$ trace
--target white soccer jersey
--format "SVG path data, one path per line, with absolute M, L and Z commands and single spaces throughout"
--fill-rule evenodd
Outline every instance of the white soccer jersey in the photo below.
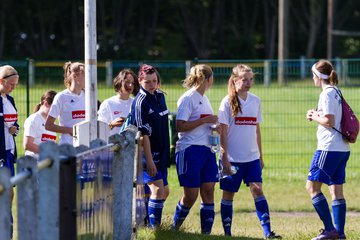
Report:
M 249 92 L 248 91 L 247 98 L 244 102 L 239 96 L 242 112 L 241 114 L 239 111 L 235 118 L 232 115 L 231 109 L 229 101 L 229 96 L 226 96 L 222 101 L 218 113 L 219 123 L 228 125 L 227 147 L 228 159 L 231 162 L 248 162 L 259 159 L 260 155 L 257 142 L 256 125 L 262 121 L 262 115 L 260 99 L 255 95 Z
M 5 143 L 6 150 L 11 150 L 12 153 L 14 153 L 15 147 L 15 142 L 13 137 L 9 132 L 9 128 L 12 127 L 17 120 L 18 119 L 18 115 L 14 107 L 11 103 L 6 97 L 2 96 L 0 96 L 4 99 L 2 99 L 3 103 L 4 123 Z
M 72 127 L 76 124 L 80 122 L 85 120 L 85 95 L 84 91 L 81 91 L 80 95 L 75 94 L 71 92 L 67 89 L 66 89 L 61 92 L 57 93 L 54 99 L 50 109 L 49 116 L 55 118 L 59 118 L 59 126 Z M 61 134 L 60 140 L 60 144 L 68 143 L 69 144 L 73 144 L 73 139 L 71 135 L 67 134 Z
M 32 114 L 25 120 L 24 125 L 24 136 L 30 137 L 34 138 L 34 144 L 39 145 L 43 142 L 50 141 L 56 141 L 56 133 L 49 131 L 45 129 L 45 125 L 46 119 L 38 112 L 36 112 Z M 38 158 L 38 154 L 35 153 L 28 150 L 26 150 L 24 155 L 29 155 L 35 157 L 33 158 Z
M 324 89 L 320 95 L 317 110 L 322 117 L 328 114 L 331 114 L 335 116 L 335 128 L 341 131 L 341 127 L 340 127 L 342 115 L 341 97 L 337 93 L 335 89 L 331 87 L 327 87 L 329 88 Z M 342 138 L 342 135 L 331 128 L 327 128 L 319 124 L 318 126 L 317 135 L 318 143 L 317 150 L 330 151 L 350 151 L 349 143 Z
M 117 95 L 103 101 L 100 106 L 98 113 L 98 120 L 104 122 L 108 124 L 113 120 L 119 117 L 121 117 L 126 118 L 128 115 L 130 111 L 131 105 L 133 101 L 133 98 L 128 98 L 130 99 L 124 100 L 120 99 L 118 95 Z M 110 136 L 119 133 L 120 129 L 120 127 L 114 127 L 110 132 Z
M 177 103 L 178 109 L 176 120 L 193 121 L 198 119 L 209 115 L 213 115 L 213 110 L 208 98 L 204 95 L 201 95 L 195 88 L 191 88 L 183 94 L 180 98 Z M 176 152 L 183 150 L 191 145 L 204 145 L 209 146 L 209 140 L 210 128 L 211 124 L 203 124 L 196 128 L 186 132 L 178 132 L 179 139 L 176 145 Z

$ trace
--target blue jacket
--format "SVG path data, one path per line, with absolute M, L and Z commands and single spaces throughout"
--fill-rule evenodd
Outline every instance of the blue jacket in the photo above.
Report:
M 150 140 L 151 150 L 154 162 L 159 171 L 169 167 L 170 161 L 170 143 L 169 136 L 168 115 L 168 111 L 165 100 L 164 94 L 157 90 L 154 94 L 151 94 L 141 87 L 139 92 L 132 103 L 131 112 L 132 124 L 138 127 L 138 130 L 144 135 L 148 135 Z
M 0 159 L 2 159 L 6 160 L 6 151 L 5 138 L 4 125 L 4 121 L 3 104 L 2 97 L 0 97 Z M 14 107 L 16 111 L 17 111 L 13 97 L 9 96 L 11 95 L 6 95 L 7 98 L 11 103 Z M 15 154 L 15 159 L 17 158 L 17 154 L 16 145 L 15 143 L 15 149 L 14 156 Z M 17 120 L 14 125 L 16 126 L 19 131 L 19 126 L 17 122 Z M 15 134 L 12 136 L 14 137 L 17 135 Z M 14 140 L 15 142 L 15 139 Z

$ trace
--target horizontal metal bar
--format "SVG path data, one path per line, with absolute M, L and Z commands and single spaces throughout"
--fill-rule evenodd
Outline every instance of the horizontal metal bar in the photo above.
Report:
M 109 144 L 108 144 L 104 146 L 99 147 L 90 149 L 86 151 L 82 152 L 78 154 L 76 154 L 76 158 L 81 157 L 95 153 L 95 152 L 103 150 L 107 148 L 112 148 L 110 149 L 116 151 L 114 150 L 120 146 L 117 146 L 112 143 L 111 143 Z
M 13 177 L 10 179 L 11 185 L 12 186 L 14 186 L 24 181 L 32 175 L 32 172 L 27 169 L 25 169 L 25 170 L 17 174 Z
M 52 159 L 48 158 L 43 160 L 42 160 L 37 163 L 37 167 L 39 171 L 49 167 L 52 165 L 53 161 Z

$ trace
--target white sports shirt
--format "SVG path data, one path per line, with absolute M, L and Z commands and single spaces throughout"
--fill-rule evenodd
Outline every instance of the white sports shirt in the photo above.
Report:
M 116 95 L 103 101 L 100 106 L 98 113 L 98 120 L 104 122 L 108 124 L 113 120 L 119 117 L 121 117 L 125 118 L 128 116 L 133 100 L 133 98 L 128 98 L 130 99 L 124 100 L 120 99 L 118 95 Z M 120 127 L 114 127 L 110 132 L 110 136 L 119 133 Z
M 5 138 L 5 144 L 6 150 L 11 150 L 12 154 L 14 154 L 15 148 L 15 142 L 13 137 L 9 132 L 9 128 L 12 127 L 17 120 L 18 119 L 18 115 L 14 107 L 11 103 L 6 97 L 2 96 L 0 96 L 4 99 L 2 99 L 3 103 L 4 128 Z
M 341 127 L 340 126 L 342 114 L 341 99 L 336 90 L 332 87 L 328 87 L 323 90 L 320 95 L 317 110 L 319 112 L 320 116 L 324 116 L 328 114 L 331 114 L 335 116 L 335 128 L 341 131 Z M 330 151 L 350 151 L 349 143 L 342 138 L 342 135 L 331 128 L 327 128 L 319 124 L 318 126 L 317 135 L 318 143 L 317 150 Z
M 38 112 L 36 112 L 32 114 L 25 120 L 24 125 L 24 136 L 30 137 L 34 138 L 34 144 L 39 145 L 43 142 L 50 141 L 56 141 L 56 133 L 54 132 L 49 131 L 45 129 L 45 125 L 46 119 Z M 35 157 L 33 158 L 38 158 L 38 154 L 35 153 L 28 150 L 26 150 L 24 155 L 29 155 Z
M 204 95 L 201 95 L 195 88 L 191 88 L 183 94 L 180 98 L 177 103 L 178 109 L 176 120 L 193 121 L 198 119 L 209 115 L 213 115 L 213 110 L 208 98 Z M 202 145 L 209 146 L 209 140 L 210 128 L 211 124 L 203 124 L 196 128 L 186 132 L 178 132 L 179 139 L 176 145 L 176 152 L 183 150 L 191 145 Z
M 262 121 L 261 103 L 259 98 L 255 95 L 249 92 L 248 91 L 246 102 L 239 97 L 241 105 L 242 113 L 238 112 L 235 118 L 232 114 L 229 101 L 229 96 L 226 96 L 221 102 L 218 113 L 219 123 L 225 124 L 229 126 L 228 131 L 227 151 L 228 160 L 231 162 L 239 162 L 241 163 L 248 162 L 259 159 L 260 155 L 257 142 L 256 125 Z
M 59 117 L 59 125 L 72 128 L 75 124 L 85 120 L 85 95 L 84 91 L 81 91 L 80 95 L 75 94 L 71 92 L 67 89 L 66 89 L 61 92 L 57 93 L 54 99 L 50 109 L 49 116 L 55 118 Z M 65 144 L 63 143 L 73 144 L 73 139 L 71 135 L 67 134 L 61 134 L 60 140 L 59 144 Z

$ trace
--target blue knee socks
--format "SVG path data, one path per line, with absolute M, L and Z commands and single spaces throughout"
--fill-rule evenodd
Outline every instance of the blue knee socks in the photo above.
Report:
M 190 210 L 190 208 L 188 208 L 181 204 L 180 201 L 179 201 L 176 207 L 175 214 L 174 212 L 174 217 L 172 227 L 176 229 L 179 229 L 187 216 Z
M 222 199 L 221 204 L 221 215 L 223 227 L 225 235 L 230 236 L 231 236 L 231 230 L 233 211 L 233 201 L 227 200 Z
M 320 193 L 313 197 L 312 199 L 312 203 L 319 216 L 322 221 L 324 225 L 325 230 L 330 231 L 334 229 L 330 212 L 328 204 L 324 195 L 322 194 L 324 193 Z
M 150 197 L 148 205 L 149 223 L 149 225 L 151 228 L 158 227 L 161 223 L 162 212 L 164 204 L 164 200 L 151 199 Z
M 271 233 L 270 220 L 269 209 L 267 201 L 265 197 L 266 196 L 261 196 L 254 199 L 255 203 L 256 211 L 258 218 L 259 219 L 264 232 L 265 237 L 269 235 Z
M 339 235 L 345 234 L 344 233 L 345 222 L 346 214 L 346 203 L 345 199 L 339 199 L 332 201 L 332 210 L 334 219 L 335 227 Z
M 210 234 L 211 232 L 214 221 L 215 214 L 214 209 L 214 203 L 201 203 L 200 212 L 201 226 L 201 230 L 203 234 Z

